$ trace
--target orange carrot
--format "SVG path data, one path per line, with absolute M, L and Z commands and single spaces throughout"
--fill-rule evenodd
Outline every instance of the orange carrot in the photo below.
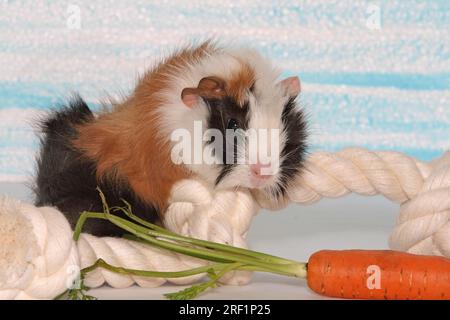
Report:
M 333 297 L 359 299 L 450 299 L 450 260 L 444 257 L 416 255 L 402 252 L 383 250 L 324 250 L 314 253 L 309 259 L 307 269 L 307 276 L 308 286 L 314 291 L 319 294 Z

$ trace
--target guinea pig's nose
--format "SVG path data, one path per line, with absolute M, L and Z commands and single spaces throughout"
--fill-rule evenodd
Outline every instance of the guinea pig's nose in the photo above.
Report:
M 262 164 L 258 162 L 258 163 L 250 165 L 250 170 L 252 174 L 253 175 L 258 177 L 259 178 L 267 178 L 271 176 L 270 172 L 271 164 Z

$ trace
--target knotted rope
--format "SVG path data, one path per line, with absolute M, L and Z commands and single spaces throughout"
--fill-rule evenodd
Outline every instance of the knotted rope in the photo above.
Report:
M 274 200 L 259 192 L 244 189 L 213 192 L 199 180 L 183 180 L 173 188 L 165 218 L 166 227 L 181 234 L 242 247 L 246 246 L 245 237 L 253 216 L 258 212 L 260 206 L 271 209 L 279 209 L 293 202 L 308 204 L 318 201 L 323 197 L 339 197 L 352 192 L 363 195 L 381 194 L 401 205 L 399 218 L 390 240 L 391 248 L 417 253 L 450 256 L 450 152 L 432 163 L 425 163 L 398 152 L 373 152 L 358 148 L 349 148 L 336 153 L 316 152 L 309 157 L 302 173 L 289 188 L 286 197 Z M 46 207 L 39 208 L 4 197 L 0 202 L 0 298 L 51 298 L 65 290 L 79 269 L 92 265 L 99 257 L 111 264 L 128 268 L 161 271 L 176 271 L 199 266 L 205 262 L 124 239 L 105 237 L 101 238 L 83 234 L 76 245 L 72 240 L 72 232 L 67 221 L 61 213 L 55 209 Z M 119 275 L 100 268 L 88 274 L 86 284 L 94 288 L 106 283 L 116 288 L 128 287 L 134 283 L 144 287 L 158 286 L 167 281 L 178 284 L 187 284 L 198 280 L 202 275 L 168 280 Z M 226 283 L 242 284 L 249 281 L 250 273 L 241 271 L 228 275 Z

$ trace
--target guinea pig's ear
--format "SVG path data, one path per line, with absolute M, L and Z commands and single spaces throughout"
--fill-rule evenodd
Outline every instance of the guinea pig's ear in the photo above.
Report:
M 183 89 L 181 94 L 181 98 L 183 102 L 187 107 L 191 108 L 195 107 L 198 103 L 200 98 L 198 88 L 186 88 L 184 89 Z
M 301 83 L 299 77 L 295 76 L 291 77 L 289 77 L 285 79 L 280 82 L 280 85 L 283 90 L 285 94 L 292 98 L 295 98 L 300 93 L 301 89 Z
M 183 103 L 190 108 L 192 108 L 198 104 L 200 98 L 211 98 L 220 99 L 225 96 L 225 84 L 223 80 L 217 77 L 210 76 L 212 77 L 205 77 L 200 80 L 197 88 L 186 88 L 182 90 L 181 96 Z
M 218 77 L 211 76 L 209 77 L 205 77 L 201 79 L 198 85 L 198 89 L 201 90 L 202 94 L 207 97 L 222 98 L 225 94 L 225 83 L 222 79 Z

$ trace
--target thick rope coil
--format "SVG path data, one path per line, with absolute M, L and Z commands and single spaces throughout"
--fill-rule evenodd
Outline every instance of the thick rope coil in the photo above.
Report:
M 70 283 L 70 273 L 74 266 L 78 268 L 79 263 L 78 254 L 75 243 L 71 238 L 72 231 L 64 215 L 57 210 L 49 207 L 38 208 L 32 205 L 20 202 L 14 199 L 3 197 L 0 201 L 0 232 L 2 239 L 0 243 L 0 299 L 45 299 L 52 298 L 66 290 Z
M 426 180 L 416 197 L 402 205 L 396 227 L 392 233 L 390 239 L 390 244 L 393 249 L 407 251 L 412 253 L 440 255 L 450 257 L 450 152 L 448 151 L 444 156 L 431 163 L 433 170 Z

